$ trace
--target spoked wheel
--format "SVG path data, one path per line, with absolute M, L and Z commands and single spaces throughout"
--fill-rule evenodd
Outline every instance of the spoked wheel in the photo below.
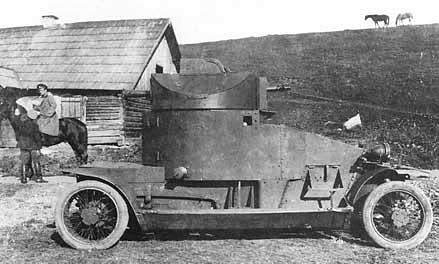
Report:
M 66 243 L 72 247 L 78 249 L 106 249 L 117 243 L 125 231 L 128 223 L 129 217 L 127 206 L 124 200 L 116 190 L 106 184 L 96 181 L 83 181 L 74 186 L 73 188 L 62 195 L 56 204 L 55 213 L 55 220 L 58 232 Z
M 397 249 L 399 248 L 406 249 L 412 248 L 418 245 L 424 241 L 428 235 L 431 229 L 433 220 L 433 212 L 429 200 L 420 189 L 412 185 L 402 182 L 389 182 L 381 185 L 371 192 L 365 202 L 363 210 L 363 219 L 365 230 L 370 238 L 381 247 Z

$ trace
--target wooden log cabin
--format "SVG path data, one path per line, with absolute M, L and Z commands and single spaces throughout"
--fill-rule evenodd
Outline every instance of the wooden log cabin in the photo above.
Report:
M 58 112 L 61 117 L 75 117 L 87 123 L 90 144 L 128 144 L 139 140 L 141 136 L 142 111 L 150 107 L 149 86 L 151 73 L 178 73 L 180 69 L 180 51 L 170 19 L 149 19 L 85 22 L 65 24 L 58 23 L 56 16 L 46 16 L 44 25 L 0 29 L 0 65 L 14 70 L 20 78 L 23 88 L 36 90 L 37 83 L 46 83 L 58 102 Z M 10 135 L 10 128 L 3 124 L 0 130 L 0 147 L 13 147 L 15 143 L 5 135 Z

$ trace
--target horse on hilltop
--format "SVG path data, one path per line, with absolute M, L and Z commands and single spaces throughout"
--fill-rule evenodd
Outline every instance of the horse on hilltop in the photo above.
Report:
M 52 136 L 41 133 L 41 144 L 46 147 L 58 144 L 62 142 L 65 142 L 69 144 L 73 150 L 79 163 L 83 164 L 87 162 L 88 154 L 87 155 L 88 138 L 86 125 L 80 121 L 74 118 L 61 118 L 59 121 L 59 136 Z M 26 90 L 9 87 L 3 88 L 0 84 L 0 120 L 8 119 L 17 135 L 18 130 L 23 128 L 19 125 L 19 121 L 24 122 L 35 123 L 35 126 L 37 126 L 34 120 L 28 117 L 27 110 L 22 106 L 17 104 L 17 99 L 26 96 Z
M 370 19 L 368 18 L 372 19 L 375 24 L 375 27 L 379 27 L 379 22 L 384 22 L 384 25 L 388 26 L 389 24 L 389 16 L 387 15 L 379 15 L 373 14 L 375 15 L 367 15 L 365 16 L 365 20 Z
M 404 19 L 405 20 L 408 19 L 410 23 L 413 18 L 413 15 L 410 13 L 400 13 L 402 14 L 398 14 L 397 19 L 396 17 L 395 25 L 398 26 L 398 21 L 402 23 Z

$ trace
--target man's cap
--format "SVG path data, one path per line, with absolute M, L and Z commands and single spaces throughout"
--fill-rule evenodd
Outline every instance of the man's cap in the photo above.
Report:
M 37 89 L 42 88 L 46 90 L 48 89 L 47 85 L 43 84 L 44 83 L 40 83 L 37 85 Z

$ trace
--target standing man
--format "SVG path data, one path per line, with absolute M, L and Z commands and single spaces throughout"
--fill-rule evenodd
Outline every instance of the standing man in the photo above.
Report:
M 59 136 L 59 120 L 56 111 L 56 102 L 53 95 L 49 92 L 47 85 L 41 83 L 37 85 L 40 95 L 42 99 L 41 103 L 38 105 L 33 105 L 33 109 L 40 112 L 40 114 L 36 120 L 39 128 L 42 133 L 52 136 Z
M 21 114 L 14 117 L 16 119 L 14 123 L 20 128 L 16 130 L 16 136 L 18 144 L 17 146 L 20 150 L 20 162 L 21 160 L 20 169 L 21 183 L 27 183 L 27 177 L 34 176 L 37 183 L 42 183 L 47 182 L 42 177 L 42 172 L 40 162 L 40 158 L 41 154 L 40 151 L 42 147 L 41 136 L 40 132 L 38 131 L 38 127 L 32 120 L 28 118 L 26 114 Z

